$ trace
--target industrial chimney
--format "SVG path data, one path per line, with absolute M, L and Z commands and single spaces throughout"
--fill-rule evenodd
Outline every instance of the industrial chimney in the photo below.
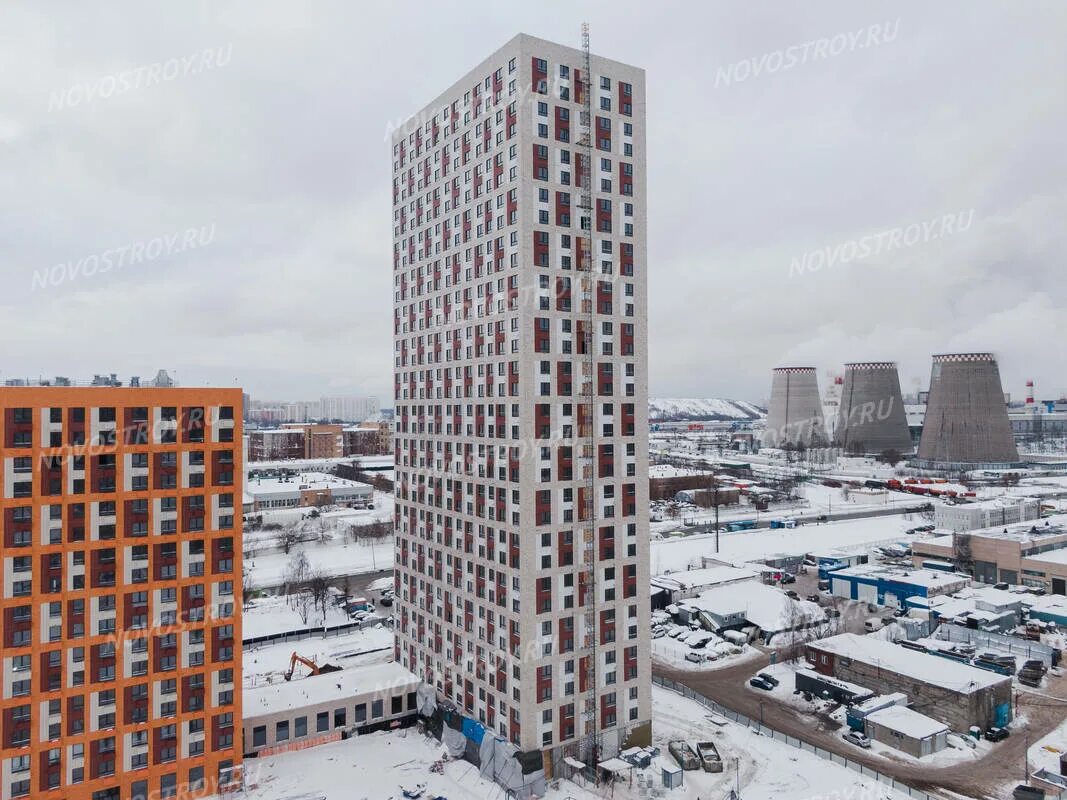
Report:
M 862 362 L 845 364 L 844 383 L 835 428 L 834 444 L 848 453 L 865 454 L 878 454 L 888 450 L 895 450 L 903 454 L 910 453 L 913 449 L 900 387 L 897 365 L 893 362 Z
M 918 460 L 948 464 L 971 464 L 975 463 L 1008 464 L 1018 462 L 1018 454 L 1011 428 L 996 359 L 991 353 L 934 354 L 926 413 L 918 454 Z
M 767 425 L 762 440 L 763 447 L 797 447 L 801 448 L 824 447 L 828 445 L 816 371 L 814 367 L 780 367 L 773 370 Z

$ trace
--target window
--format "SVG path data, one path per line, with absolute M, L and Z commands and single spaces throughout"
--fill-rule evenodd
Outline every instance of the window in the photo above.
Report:
M 289 738 L 289 721 L 280 721 L 276 723 L 276 736 L 275 738 L 277 742 L 287 741 Z

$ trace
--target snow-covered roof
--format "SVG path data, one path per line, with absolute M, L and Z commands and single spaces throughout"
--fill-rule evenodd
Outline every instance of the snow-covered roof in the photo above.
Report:
M 688 601 L 688 604 L 721 616 L 740 613 L 750 623 L 767 632 L 774 632 L 788 629 L 794 626 L 821 622 L 826 619 L 825 612 L 818 604 L 807 601 L 797 601 L 790 598 L 777 588 L 757 582 L 743 582 L 711 589 Z
M 1067 564 L 1067 547 L 1029 555 L 1026 557 L 1032 560 L 1056 564 Z
M 727 583 L 732 583 L 757 578 L 756 573 L 752 570 L 726 566 L 715 566 L 711 567 L 676 572 L 666 575 L 656 576 L 651 579 L 654 586 L 680 591 L 691 590 L 698 587 Z
M 259 499 L 278 495 L 297 494 L 302 490 L 335 491 L 345 489 L 355 489 L 364 488 L 369 492 L 373 490 L 370 485 L 324 473 L 308 472 L 286 477 L 272 477 L 250 478 L 245 492 L 251 499 Z
M 964 694 L 970 693 L 1011 681 L 1010 677 L 902 647 L 891 642 L 852 633 L 843 633 L 809 644 L 811 648 L 879 667 L 928 684 Z
M 902 705 L 891 705 L 866 715 L 866 720 L 914 739 L 923 739 L 949 731 L 947 725 Z
M 912 569 L 892 569 L 873 564 L 867 564 L 844 568 L 831 573 L 831 578 L 843 576 L 883 580 L 933 589 L 960 588 L 966 586 L 970 580 L 967 576 L 936 570 Z
M 312 706 L 324 703 L 387 691 L 404 692 L 415 691 L 421 680 L 394 661 L 347 668 L 339 671 L 272 683 L 243 689 L 243 707 L 246 720 L 262 715 L 272 714 L 280 711 Z

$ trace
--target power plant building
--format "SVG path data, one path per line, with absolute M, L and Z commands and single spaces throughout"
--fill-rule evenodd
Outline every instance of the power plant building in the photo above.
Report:
M 780 367 L 773 370 L 771 394 L 766 427 L 762 440 L 763 447 L 798 448 L 823 447 L 828 445 L 823 412 L 815 367 Z
M 897 365 L 893 362 L 847 363 L 834 430 L 834 445 L 849 453 L 881 453 L 887 450 L 909 453 L 913 448 L 901 393 Z
M 929 396 L 918 454 L 918 464 L 940 467 L 976 468 L 984 466 L 999 467 L 1018 463 L 1019 458 L 1010 423 L 996 358 L 990 353 L 967 353 L 963 354 L 940 354 L 933 357 Z

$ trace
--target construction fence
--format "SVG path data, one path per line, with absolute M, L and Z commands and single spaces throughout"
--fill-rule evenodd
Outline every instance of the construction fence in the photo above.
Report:
M 725 708 L 709 698 L 680 683 L 657 675 L 653 675 L 653 683 L 664 688 L 671 690 L 699 703 L 715 713 L 731 721 L 745 726 L 755 732 L 850 769 L 865 777 L 869 778 L 909 797 L 921 800 L 944 800 L 942 798 L 912 787 L 865 765 L 773 729 L 746 716 Z

